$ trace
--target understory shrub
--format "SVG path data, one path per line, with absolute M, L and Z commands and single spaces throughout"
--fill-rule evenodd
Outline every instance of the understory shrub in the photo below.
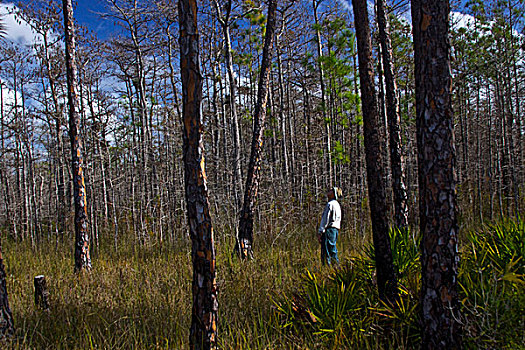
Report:
M 525 295 L 524 291 L 525 283 L 525 225 L 523 221 L 519 222 L 508 220 L 500 223 L 487 225 L 478 231 L 467 232 L 462 257 L 462 262 L 459 276 L 460 292 L 463 309 L 465 345 L 470 348 L 523 348 L 525 344 L 524 320 L 525 310 Z
M 393 229 L 390 233 L 394 262 L 399 272 L 399 300 L 393 305 L 383 303 L 378 297 L 375 278 L 373 245 L 368 244 L 360 256 L 350 258 L 341 265 L 329 271 L 325 279 L 309 270 L 303 275 L 301 288 L 290 297 L 285 296 L 276 303 L 277 312 L 281 315 L 281 327 L 297 334 L 307 333 L 320 341 L 323 347 L 332 349 L 345 348 L 408 348 L 419 343 L 419 335 L 416 291 L 419 280 L 413 271 L 418 269 L 417 241 L 408 230 Z
M 420 339 L 419 298 L 420 267 L 419 258 L 419 238 L 407 230 L 392 229 L 390 233 L 393 260 L 398 272 L 400 300 L 393 306 L 383 303 L 379 300 L 375 283 L 374 260 L 374 250 L 372 244 L 368 244 L 361 255 L 351 257 L 340 267 L 316 274 L 308 270 L 304 275 L 301 286 L 290 297 L 284 296 L 275 303 L 282 328 L 296 334 L 306 333 L 325 348 L 418 348 Z M 476 349 L 481 348 L 499 349 L 508 348 L 523 348 L 525 344 L 524 320 L 525 308 L 524 278 L 525 226 L 524 222 L 508 221 L 487 225 L 478 230 L 466 231 L 460 245 L 459 292 L 462 307 L 463 341 L 466 348 Z

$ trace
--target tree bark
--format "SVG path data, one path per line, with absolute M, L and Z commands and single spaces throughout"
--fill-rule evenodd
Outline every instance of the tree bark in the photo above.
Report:
M 275 15 L 277 6 L 277 0 L 269 0 L 268 14 L 261 66 L 258 87 L 258 91 L 254 114 L 254 126 L 250 158 L 245 189 L 243 206 L 240 217 L 239 226 L 239 230 L 235 250 L 242 259 L 253 257 L 253 233 L 254 209 L 259 183 L 259 172 L 260 168 L 266 110 L 271 63 L 273 48 L 273 43 L 276 21 Z
M 451 94 L 451 87 L 449 27 L 449 0 L 412 0 L 412 14 L 414 38 L 416 94 L 416 118 L 418 153 L 420 229 L 422 237 L 421 248 L 422 277 L 421 284 L 422 349 L 461 349 L 458 294 L 457 289 L 458 257 L 457 246 L 458 228 L 456 216 L 456 195 L 454 169 L 456 160 L 453 136 L 453 116 Z
M 394 214 L 396 226 L 400 228 L 407 228 L 408 224 L 408 216 L 407 197 L 404 171 L 402 167 L 401 141 L 400 130 L 400 118 L 396 82 L 393 69 L 392 56 L 392 50 L 390 36 L 389 25 L 385 9 L 385 0 L 377 0 L 377 16 L 384 74 L 386 89 L 386 106 L 389 136 L 390 155 L 391 165 L 393 194 L 394 198 Z
M 35 299 L 35 304 L 39 307 L 44 310 L 49 310 L 49 299 L 48 301 L 49 294 L 45 277 L 44 275 L 39 275 L 34 277 L 34 287 L 35 291 L 34 295 Z
M 377 274 L 378 293 L 381 299 L 392 302 L 397 299 L 397 277 L 394 268 L 389 236 L 388 213 L 386 202 L 386 190 L 384 180 L 384 173 L 382 156 L 385 140 L 381 140 L 379 133 L 380 116 L 378 111 L 377 100 L 374 84 L 374 69 L 372 59 L 372 50 L 369 19 L 366 0 L 352 0 L 355 24 L 358 53 L 360 83 L 364 129 L 364 137 L 367 178 L 370 208 Z
M 78 109 L 79 103 L 77 95 L 78 88 L 77 77 L 75 33 L 72 0 L 62 0 L 63 5 L 65 37 L 67 76 L 69 116 L 69 133 L 71 146 L 72 156 L 73 192 L 75 208 L 75 272 L 88 271 L 91 269 L 91 262 L 89 250 L 89 242 L 86 191 L 83 172 L 83 155 L 82 142 L 80 138 L 80 118 L 78 114 Z
M 218 309 L 213 229 L 210 215 L 204 157 L 204 148 L 202 136 L 204 126 L 202 122 L 201 108 L 202 94 L 202 77 L 200 72 L 199 49 L 199 35 L 197 23 L 197 5 L 196 0 L 180 0 L 178 5 L 179 13 L 180 36 L 179 40 L 180 48 L 180 62 L 182 81 L 183 123 L 183 154 L 186 203 L 190 237 L 192 242 L 192 252 L 193 276 L 192 287 L 193 299 L 192 318 L 190 332 L 190 349 L 217 349 L 217 327 Z

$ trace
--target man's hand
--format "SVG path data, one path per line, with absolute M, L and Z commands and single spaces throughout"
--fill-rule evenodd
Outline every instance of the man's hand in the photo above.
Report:
M 317 235 L 317 237 L 320 244 L 322 241 L 322 234 L 318 232 Z

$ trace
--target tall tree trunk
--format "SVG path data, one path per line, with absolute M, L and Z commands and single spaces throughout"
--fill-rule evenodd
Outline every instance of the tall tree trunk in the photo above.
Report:
M 14 163 L 16 176 L 15 174 L 15 193 L 14 200 L 16 207 L 21 206 L 22 196 L 23 196 L 22 189 L 22 182 L 20 168 L 21 168 L 20 161 L 20 155 L 18 149 L 19 149 L 18 144 L 18 137 L 15 137 L 15 158 Z M 17 225 L 16 223 L 18 218 L 23 221 L 23 213 L 20 213 L 20 209 L 15 210 L 13 225 L 15 233 L 16 238 L 19 234 L 21 239 L 26 239 L 24 228 L 22 221 L 20 224 L 20 231 L 17 235 Z
M 377 274 L 378 293 L 381 299 L 393 302 L 397 297 L 397 277 L 394 268 L 389 236 L 388 213 L 386 202 L 386 192 L 384 180 L 384 173 L 382 156 L 385 140 L 381 140 L 379 133 L 380 120 L 374 83 L 374 69 L 372 59 L 372 49 L 369 20 L 366 0 L 352 0 L 356 32 L 363 117 L 366 166 L 370 208 Z
M 16 224 L 14 220 L 14 217 L 11 213 L 11 199 L 10 195 L 8 169 L 7 165 L 7 161 L 2 161 L 0 165 L 0 186 L 2 186 L 3 194 L 3 199 L 4 207 L 6 218 L 6 227 L 8 226 L 8 222 L 11 221 L 13 225 L 14 238 L 17 239 L 16 234 Z M 6 124 L 4 121 L 4 98 L 2 86 L 0 84 L 0 138 L 1 136 L 0 150 L 4 152 L 6 144 L 5 145 L 4 129 Z
M 5 268 L 3 262 L 1 247 L 0 245 L 0 341 L 3 338 L 12 336 L 14 333 L 14 326 L 12 314 L 9 306 L 7 289 L 6 282 L 6 277 Z
M 43 60 L 51 94 L 51 98 L 53 102 L 53 110 L 52 114 L 55 121 L 55 127 L 57 140 L 56 149 L 56 201 L 56 215 L 57 219 L 56 228 L 57 238 L 62 236 L 66 228 L 66 216 L 65 181 L 63 158 L 64 154 L 64 148 L 62 134 L 62 118 L 63 107 L 60 106 L 56 85 L 55 77 L 52 72 L 50 48 L 48 35 L 43 35 L 42 38 L 43 42 L 44 56 Z M 42 76 L 42 84 L 45 92 L 47 89 Z
M 218 18 L 223 32 L 224 40 L 224 52 L 225 62 L 228 74 L 229 86 L 229 99 L 231 118 L 233 149 L 232 147 L 233 174 L 232 181 L 235 200 L 236 211 L 239 210 L 241 204 L 240 193 L 242 193 L 242 177 L 240 152 L 241 148 L 239 121 L 236 102 L 237 96 L 237 85 L 233 65 L 233 59 L 232 54 L 233 50 L 231 42 L 230 29 L 230 18 L 232 7 L 232 0 L 227 0 L 225 6 L 225 13 L 223 16 L 219 3 L 214 1 Z
M 179 13 L 180 36 L 179 40 L 180 48 L 180 63 L 182 80 L 183 126 L 183 151 L 185 190 L 188 222 L 192 246 L 193 279 L 192 284 L 193 299 L 192 318 L 190 332 L 190 349 L 217 349 L 217 326 L 218 310 L 213 229 L 210 215 L 204 157 L 204 148 L 202 136 L 203 129 L 201 104 L 202 98 L 202 77 L 200 72 L 199 51 L 199 34 L 197 24 L 197 5 L 196 0 L 180 0 L 178 5 Z
M 27 119 L 26 110 L 25 82 L 22 77 L 20 88 L 21 95 L 23 124 L 21 132 L 24 134 L 24 140 L 27 156 L 27 174 L 26 178 L 27 186 L 26 184 L 28 198 L 27 199 L 30 216 L 31 228 L 31 234 L 32 240 L 36 242 L 40 237 L 41 232 L 40 225 L 39 207 L 36 202 L 36 179 L 33 155 L 33 148 L 32 131 L 29 124 L 31 121 Z
M 282 61 L 281 56 L 279 39 L 280 39 L 278 34 L 276 44 L 277 63 L 278 73 L 278 78 L 279 92 L 278 96 L 279 100 L 279 107 L 281 142 L 282 162 L 283 176 L 282 178 L 284 182 L 288 184 L 287 189 L 290 194 L 290 190 L 291 184 L 289 180 L 289 162 L 287 142 L 287 134 L 286 119 L 290 117 L 285 112 L 285 106 L 284 108 L 285 101 L 284 76 L 282 66 Z
M 494 189 L 498 186 L 494 186 L 494 177 L 496 165 L 493 148 L 494 141 L 493 143 L 493 132 L 488 132 L 488 138 L 487 142 L 488 148 L 488 154 L 489 166 L 487 170 L 488 181 L 490 192 L 490 210 L 489 214 L 490 216 L 490 220 L 493 220 L 494 214 Z M 490 84 L 487 84 L 485 87 L 487 91 L 487 105 L 488 125 L 488 130 L 492 131 L 493 125 L 493 118 L 491 104 L 491 93 Z
M 317 11 L 321 1 L 317 0 L 313 0 L 313 6 L 316 34 L 317 62 L 320 83 L 322 107 L 321 105 L 324 126 L 325 124 L 326 132 L 325 137 L 326 149 L 324 157 L 324 164 L 326 167 L 324 186 L 332 186 L 333 176 L 332 172 L 331 147 L 331 140 L 329 118 L 326 111 L 328 107 L 327 101 L 323 66 L 322 63 L 323 52 L 321 40 L 320 25 Z
M 249 165 L 245 189 L 243 206 L 240 217 L 239 226 L 239 230 L 235 250 L 243 260 L 248 257 L 253 257 L 253 214 L 258 189 L 261 158 L 266 108 L 268 97 L 268 89 L 272 55 L 273 49 L 273 39 L 275 30 L 276 20 L 275 16 L 277 5 L 277 0 L 269 0 L 268 14 L 261 66 L 258 87 L 258 91 L 254 114 L 254 126 Z
M 73 9 L 71 0 L 63 0 L 63 5 L 65 37 L 67 76 L 69 116 L 69 133 L 71 145 L 72 157 L 73 190 L 75 209 L 75 272 L 88 271 L 91 269 L 91 262 L 89 250 L 89 243 L 87 209 L 86 191 L 83 172 L 83 156 L 82 143 L 80 137 L 80 118 L 78 114 L 79 101 L 77 95 L 78 88 L 77 83 L 76 49 L 75 46 L 75 31 L 73 15 Z
M 57 222 L 56 226 L 57 238 L 62 237 L 66 228 L 66 212 L 65 189 L 65 179 L 63 159 L 64 149 L 62 134 L 62 127 L 61 123 L 62 119 L 57 115 L 55 119 L 56 127 L 57 138 L 56 159 L 56 200 Z
M 386 105 L 388 125 L 391 167 L 394 202 L 394 213 L 396 226 L 400 228 L 406 228 L 408 225 L 408 216 L 407 197 L 404 171 L 402 167 L 401 141 L 400 130 L 400 118 L 398 102 L 396 81 L 394 75 L 392 57 L 392 50 L 390 37 L 389 26 L 385 9 L 385 0 L 377 0 L 377 16 L 384 74 L 386 89 Z
M 215 58 L 214 62 L 211 64 L 212 68 L 212 73 L 213 77 L 212 81 L 213 85 L 212 104 L 213 121 L 214 125 L 213 136 L 213 142 L 212 142 L 214 153 L 213 163 L 216 174 L 216 178 L 218 182 L 219 176 L 219 167 L 221 155 L 221 127 L 219 106 L 219 97 L 218 90 L 219 86 L 218 81 L 220 78 L 219 73 L 217 69 L 219 62 L 218 58 Z
M 484 218 L 483 215 L 483 207 L 482 196 L 483 198 L 482 173 L 483 169 L 482 162 L 484 158 L 482 154 L 481 140 L 482 126 L 480 109 L 480 97 L 481 85 L 478 77 L 476 80 L 476 92 L 477 90 L 476 99 L 476 147 L 477 165 L 476 163 L 477 194 L 476 198 L 477 204 L 477 217 L 480 223 L 483 223 Z
M 289 133 L 290 167 L 289 165 L 290 176 L 289 178 L 291 190 L 291 194 L 293 197 L 297 197 L 293 190 L 296 186 L 296 180 L 295 176 L 297 156 L 296 152 L 295 141 L 297 139 L 296 132 L 297 126 L 296 122 L 296 118 L 297 112 L 295 104 L 295 100 L 291 98 L 290 93 L 291 87 L 290 80 L 287 85 L 286 94 L 287 103 L 288 107 L 288 125 Z M 291 61 L 290 57 L 292 57 L 290 50 L 288 47 L 287 73 L 290 75 L 292 71 L 291 66 Z
M 422 278 L 421 283 L 422 349 L 461 349 L 457 281 L 458 265 L 459 257 L 457 251 L 458 228 L 456 216 L 456 193 L 454 175 L 454 169 L 456 160 L 453 136 L 453 116 L 451 94 L 450 50 L 449 33 L 449 16 L 450 6 L 448 0 L 412 0 L 412 14 L 414 38 L 418 157 L 420 217 Z

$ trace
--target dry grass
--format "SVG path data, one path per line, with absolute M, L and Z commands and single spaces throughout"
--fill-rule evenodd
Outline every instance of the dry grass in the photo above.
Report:
M 170 244 L 161 244 L 153 238 L 147 245 L 137 245 L 131 237 L 121 240 L 118 252 L 111 245 L 112 239 L 107 236 L 107 244 L 93 250 L 92 256 L 94 269 L 90 274 L 78 276 L 73 273 L 72 246 L 71 241 L 63 241 L 57 246 L 54 240 L 40 243 L 38 249 L 32 249 L 28 243 L 5 240 L 3 244 L 8 277 L 8 291 L 16 328 L 16 337 L 12 346 L 16 348 L 55 349 L 186 349 L 191 308 L 191 284 L 190 241 L 185 238 Z M 307 344 L 281 331 L 274 310 L 272 299 L 295 289 L 300 275 L 307 269 L 320 270 L 319 249 L 313 234 L 313 227 L 296 227 L 293 231 L 273 228 L 273 234 L 256 236 L 256 260 L 243 262 L 231 256 L 233 236 L 218 229 L 216 235 L 220 317 L 220 342 L 223 349 L 305 348 Z M 45 312 L 35 308 L 33 294 L 33 277 L 39 274 L 46 275 L 50 292 L 51 312 Z M 339 245 L 343 259 L 349 255 L 356 238 L 343 231 Z
M 191 283 L 190 242 L 186 237 L 162 245 L 154 236 L 144 245 L 138 245 L 131 234 L 125 235 L 116 252 L 112 244 L 112 236 L 101 236 L 101 247 L 93 247 L 93 272 L 78 276 L 73 273 L 72 242 L 67 239 L 57 245 L 54 239 L 40 243 L 36 250 L 27 242 L 3 241 L 9 298 L 15 321 L 16 336 L 10 346 L 16 349 L 187 349 L 191 302 Z M 404 309 L 394 313 L 399 329 L 385 338 L 381 331 L 383 319 L 377 315 L 393 313 L 378 304 L 374 285 L 365 284 L 350 293 L 353 281 L 374 279 L 365 264 L 361 270 L 356 260 L 337 271 L 320 266 L 319 249 L 312 225 L 291 225 L 280 218 L 270 216 L 260 226 L 255 244 L 255 261 L 240 261 L 231 255 L 234 239 L 227 225 L 216 228 L 216 240 L 220 313 L 219 338 L 221 349 L 338 349 L 347 348 L 386 349 L 396 344 L 397 348 L 410 349 L 417 345 L 417 278 L 419 269 L 409 269 L 401 281 L 407 291 Z M 525 341 L 523 310 L 525 303 L 523 288 L 523 236 L 525 227 L 503 226 L 496 229 L 487 227 L 466 235 L 462 244 L 460 279 L 465 329 L 464 339 L 466 348 L 523 348 Z M 342 332 L 330 332 L 320 316 L 316 325 L 284 326 L 295 313 L 278 312 L 276 305 L 284 305 L 312 286 L 324 292 L 318 303 L 304 306 L 313 310 L 328 310 L 332 304 L 340 308 L 339 297 L 351 308 L 354 299 L 364 306 L 347 314 L 343 307 L 336 316 L 327 315 L 326 324 L 339 319 L 336 329 Z M 338 243 L 341 261 L 349 261 L 368 245 L 369 239 L 343 229 Z M 50 292 L 51 312 L 43 312 L 34 306 L 33 277 L 40 274 L 46 275 Z M 304 278 L 306 269 L 315 274 L 318 283 Z M 339 292 L 341 280 L 347 286 L 344 293 Z M 405 263 L 418 264 L 411 258 Z M 409 252 L 406 247 L 398 250 Z

